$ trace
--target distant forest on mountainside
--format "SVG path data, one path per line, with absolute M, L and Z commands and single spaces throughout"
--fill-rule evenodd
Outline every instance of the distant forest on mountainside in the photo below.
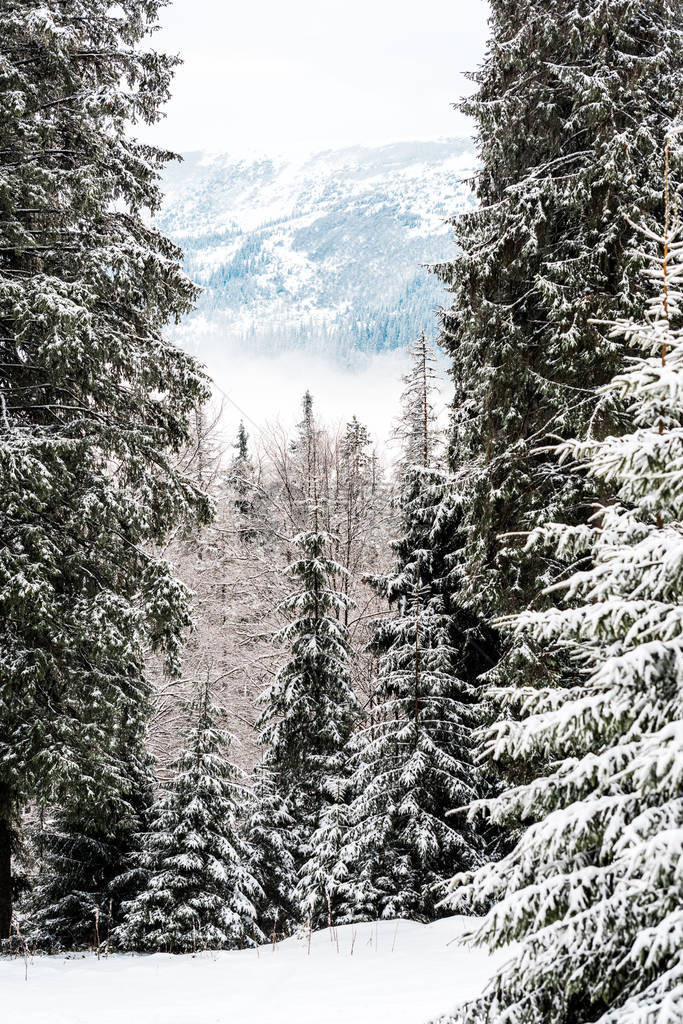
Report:
M 186 154 L 182 163 L 169 164 L 164 175 L 165 205 L 157 224 L 184 249 L 186 271 L 203 289 L 196 308 L 178 330 L 178 340 L 191 340 L 202 358 L 215 348 L 265 354 L 301 349 L 334 356 L 352 365 L 359 355 L 406 347 L 423 327 L 431 323 L 444 291 L 427 266 L 454 256 L 455 250 L 447 219 L 473 204 L 467 181 L 476 162 L 470 139 L 453 139 L 440 142 L 416 142 L 324 152 L 300 160 L 234 159 L 227 155 Z

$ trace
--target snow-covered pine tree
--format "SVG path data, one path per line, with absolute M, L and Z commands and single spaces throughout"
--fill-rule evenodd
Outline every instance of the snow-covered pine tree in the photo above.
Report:
M 405 379 L 399 435 L 402 445 L 397 503 L 402 535 L 393 545 L 397 558 L 391 573 L 373 581 L 396 611 L 377 622 L 372 645 L 380 660 L 367 723 L 354 737 L 353 772 L 349 787 L 351 806 L 346 812 L 348 828 L 334 872 L 341 879 L 346 871 L 359 895 L 349 912 L 352 916 L 406 916 L 427 919 L 434 915 L 437 897 L 433 886 L 449 877 L 455 864 L 474 866 L 480 862 L 483 845 L 468 822 L 446 817 L 450 811 L 480 795 L 477 770 L 473 767 L 473 731 L 478 719 L 474 691 L 458 677 L 458 665 L 463 653 L 453 642 L 448 586 L 448 555 L 439 521 L 441 503 L 449 482 L 439 465 L 439 439 L 435 407 L 437 387 L 434 349 L 423 332 L 412 347 L 411 368 Z
M 302 398 L 302 420 L 297 424 L 295 436 L 290 443 L 291 464 L 288 468 L 288 478 L 284 483 L 294 528 L 290 533 L 310 529 L 311 511 L 316 506 L 318 527 L 325 530 L 330 535 L 337 533 L 335 515 L 339 484 L 339 442 L 318 421 L 314 411 L 314 401 L 311 392 L 307 390 Z
M 328 554 L 336 540 L 318 527 L 321 515 L 314 496 L 309 510 L 310 528 L 292 541 L 300 554 L 286 570 L 296 585 L 281 609 L 290 619 L 276 638 L 287 649 L 288 657 L 271 685 L 262 696 L 263 710 L 259 720 L 261 743 L 267 747 L 264 760 L 272 776 L 278 797 L 285 801 L 293 820 L 289 836 L 290 850 L 297 872 L 310 857 L 312 836 L 321 823 L 323 814 L 330 801 L 328 784 L 341 773 L 346 746 L 359 713 L 358 703 L 352 687 L 349 666 L 351 654 L 348 631 L 342 619 L 349 603 L 345 595 L 335 589 L 334 581 L 344 576 L 345 569 Z
M 472 1024 L 673 1024 L 683 1018 L 683 688 L 683 233 L 678 223 L 659 236 L 646 229 L 640 257 L 663 285 L 643 321 L 619 320 L 611 334 L 638 347 L 639 352 L 600 394 L 625 407 L 633 425 L 627 433 L 564 443 L 557 453 L 564 464 L 582 469 L 617 495 L 613 502 L 597 507 L 588 525 L 545 525 L 530 535 L 529 546 L 555 546 L 561 559 L 584 558 L 583 567 L 549 593 L 566 592 L 562 606 L 516 617 L 519 635 L 562 648 L 575 666 L 575 686 L 511 689 L 505 694 L 523 720 L 499 723 L 489 736 L 491 757 L 552 766 L 546 774 L 491 801 L 488 809 L 501 824 L 520 819 L 530 825 L 512 854 L 473 878 L 456 880 L 454 903 L 463 895 L 495 904 L 476 931 L 477 942 L 499 947 L 516 940 L 521 944 L 480 999 L 456 1013 L 452 1020 Z M 653 241 L 663 248 L 658 257 L 648 255 Z
M 313 410 L 313 397 L 308 389 L 304 394 L 302 401 L 302 419 L 297 425 L 297 434 L 292 443 L 292 449 L 297 462 L 297 472 L 300 497 L 310 502 L 313 498 L 314 486 L 316 495 L 320 498 L 320 487 L 319 464 L 320 460 L 319 445 L 319 432 Z
M 317 826 L 310 838 L 294 894 L 298 904 L 300 920 L 310 929 L 326 926 L 331 927 L 377 916 L 368 911 L 357 890 L 357 882 L 351 867 L 354 853 L 349 844 L 349 829 L 351 820 L 349 767 L 352 741 L 338 760 L 336 772 L 326 775 L 323 784 L 326 800 L 321 812 Z
M 395 437 L 400 446 L 396 491 L 397 523 L 400 535 L 390 543 L 396 558 L 390 572 L 370 579 L 377 591 L 399 610 L 403 601 L 410 600 L 418 575 L 422 586 L 428 586 L 445 614 L 451 618 L 451 647 L 459 652 L 459 661 L 469 664 L 481 662 L 481 654 L 476 643 L 471 643 L 469 634 L 470 620 L 452 606 L 451 566 L 454 537 L 451 519 L 448 514 L 453 488 L 452 476 L 444 469 L 443 440 L 438 421 L 437 406 L 440 391 L 438 379 L 436 348 L 423 331 L 411 347 L 411 366 L 405 377 L 401 405 L 402 414 L 395 431 Z M 376 638 L 377 650 L 382 649 L 379 633 Z
M 680 0 L 532 0 L 523 4 L 491 0 L 491 35 L 484 63 L 472 77 L 478 90 L 459 107 L 476 121 L 481 168 L 475 179 L 476 208 L 453 221 L 459 257 L 435 269 L 454 296 L 451 308 L 441 311 L 441 344 L 451 358 L 455 395 L 449 460 L 459 482 L 444 507 L 444 520 L 452 523 L 453 586 L 459 588 L 459 604 L 480 620 L 480 636 L 472 622 L 463 624 L 484 656 L 474 661 L 475 671 L 502 658 L 498 680 L 547 678 L 547 652 L 499 644 L 489 625 L 496 616 L 521 611 L 564 566 L 499 538 L 556 518 L 581 520 L 595 484 L 564 466 L 548 448 L 562 437 L 580 436 L 598 410 L 591 388 L 607 382 L 620 363 L 620 343 L 602 336 L 592 321 L 642 311 L 641 296 L 631 285 L 642 257 L 634 254 L 632 221 L 653 216 L 661 223 L 662 193 L 654 171 L 668 125 L 678 111 L 683 83 L 683 44 Z M 600 406 L 603 429 L 618 429 L 605 403 Z
M 338 588 L 342 603 L 335 613 L 343 625 L 348 643 L 349 613 L 354 605 L 348 594 L 353 575 L 368 556 L 367 550 L 374 540 L 373 529 L 366 529 L 371 520 L 371 505 L 380 501 L 376 472 L 369 449 L 371 440 L 366 427 L 353 416 L 338 447 L 335 479 L 332 487 L 329 474 L 318 466 L 325 455 L 314 420 L 305 416 L 299 429 L 312 439 L 311 470 L 314 474 L 313 495 L 321 488 L 324 495 L 324 521 L 329 524 L 331 516 L 339 528 L 339 535 L 329 539 L 339 553 L 339 565 L 330 564 L 330 586 Z M 309 927 L 342 923 L 356 918 L 351 891 L 346 882 L 348 871 L 342 853 L 349 812 L 347 800 L 349 789 L 349 734 L 346 740 L 328 760 L 325 770 L 321 775 L 321 801 L 308 842 L 301 852 L 298 883 L 295 893 L 300 919 Z
M 0 935 L 7 936 L 11 923 L 11 847 L 20 807 L 34 797 L 51 804 L 68 795 L 82 804 L 96 778 L 96 792 L 115 796 L 127 771 L 120 741 L 132 721 L 143 719 L 149 703 L 142 654 L 148 647 L 165 648 L 173 661 L 188 614 L 187 595 L 167 563 L 151 551 L 179 519 L 208 513 L 206 501 L 174 471 L 169 458 L 186 440 L 191 411 L 207 397 L 207 386 L 195 360 L 162 339 L 161 329 L 191 308 L 196 290 L 180 269 L 180 252 L 150 225 L 148 213 L 159 205 L 158 177 L 169 155 L 130 137 L 129 124 L 155 121 L 168 94 L 174 61 L 145 48 L 144 38 L 153 27 L 159 5 L 155 0 L 132 0 L 115 8 L 106 0 L 74 0 L 68 4 L 3 4 L 0 27 L 3 61 L 0 70 L 0 570 Z
M 401 398 L 401 417 L 395 428 L 395 436 L 401 447 L 400 464 L 404 478 L 416 466 L 427 468 L 434 464 L 441 440 L 439 435 L 436 405 L 439 392 L 436 368 L 436 351 L 433 343 L 422 330 L 410 347 L 410 368 L 403 378 L 404 387 Z
M 291 850 L 290 831 L 294 826 L 294 819 L 289 811 L 286 799 L 279 795 L 270 769 L 261 761 L 254 770 L 253 785 L 245 806 L 245 835 L 252 852 L 251 870 L 259 884 L 261 890 L 256 899 L 257 923 L 266 938 L 276 941 L 290 934 L 300 918 L 294 896 L 297 880 L 294 858 Z
M 341 860 L 347 858 L 350 873 L 360 876 L 360 903 L 355 913 L 367 913 L 374 902 L 371 916 L 431 919 L 437 913 L 438 886 L 449 878 L 456 864 L 462 871 L 482 864 L 483 843 L 471 823 L 448 813 L 469 803 L 481 793 L 473 762 L 473 730 L 478 721 L 476 705 L 469 687 L 453 674 L 458 655 L 449 644 L 449 624 L 430 588 L 421 584 L 418 576 L 409 595 L 403 598 L 397 617 L 383 621 L 381 641 L 386 650 L 381 657 L 372 716 L 355 739 L 354 770 L 349 787 L 354 796 L 347 816 L 350 823 Z
M 99 798 L 95 789 L 85 798 L 68 800 L 53 810 L 41 834 L 41 870 L 25 907 L 28 920 L 24 925 L 24 934 L 29 927 L 31 941 L 49 950 L 73 950 L 108 944 L 111 932 L 122 923 L 121 904 L 135 895 L 143 880 L 141 864 L 142 834 L 149 828 L 154 796 L 154 776 L 150 758 L 143 752 L 139 755 L 133 752 L 143 744 L 130 741 L 123 759 L 127 776 L 121 779 L 118 791 L 106 788 Z
M 260 888 L 251 871 L 252 851 L 241 833 L 237 810 L 243 785 L 239 770 L 228 761 L 229 736 L 217 726 L 219 711 L 213 703 L 208 679 L 200 688 L 190 710 L 190 724 L 181 753 L 171 767 L 171 780 L 165 784 L 155 807 L 142 858 L 147 881 L 138 896 L 123 906 L 127 918 L 117 933 L 117 941 L 124 946 L 153 950 L 162 949 L 177 953 L 205 949 L 245 947 L 265 938 L 256 923 L 255 901 L 260 897 Z
M 337 484 L 340 527 L 340 541 L 339 545 L 340 559 L 347 573 L 340 582 L 341 589 L 348 597 L 350 583 L 365 553 L 367 538 L 361 528 L 368 519 L 369 505 L 378 495 L 373 489 L 373 464 L 370 449 L 372 442 L 368 429 L 353 416 L 341 441 Z M 348 607 L 344 614 L 344 622 L 349 625 Z
M 401 450 L 398 465 L 396 505 L 401 536 L 391 543 L 395 556 L 395 562 L 390 573 L 371 578 L 373 585 L 391 604 L 398 604 L 412 592 L 418 561 L 422 583 L 430 584 L 445 577 L 447 569 L 432 544 L 432 534 L 439 509 L 442 487 L 446 478 L 439 466 L 439 446 L 441 442 L 438 427 L 436 408 L 438 389 L 435 347 L 423 331 L 410 348 L 410 370 L 403 378 L 404 388 L 401 399 L 401 415 L 394 433 Z
M 227 482 L 234 495 L 234 506 L 238 519 L 238 533 L 241 540 L 248 541 L 253 540 L 256 535 L 253 519 L 255 514 L 254 503 L 254 468 L 249 455 L 249 436 L 242 420 L 240 422 L 234 449 L 235 453 L 230 465 Z

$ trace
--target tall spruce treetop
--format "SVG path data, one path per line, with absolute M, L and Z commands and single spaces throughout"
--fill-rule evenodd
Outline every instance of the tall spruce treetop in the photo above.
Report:
M 443 311 L 441 343 L 451 357 L 455 391 L 451 461 L 461 480 L 450 512 L 458 530 L 459 559 L 454 571 L 464 602 L 483 616 L 520 610 L 537 592 L 539 579 L 554 572 L 552 562 L 522 557 L 515 542 L 500 543 L 499 537 L 560 516 L 581 517 L 586 484 L 541 447 L 582 431 L 593 418 L 609 427 L 612 414 L 587 388 L 608 382 L 617 365 L 620 342 L 603 336 L 591 321 L 641 311 L 641 296 L 631 285 L 642 258 L 633 252 L 634 231 L 629 221 L 662 221 L 662 189 L 656 173 L 668 124 L 677 112 L 683 85 L 683 45 L 681 0 L 531 0 L 527 3 L 491 0 L 490 39 L 484 64 L 472 77 L 479 88 L 459 109 L 476 120 L 481 167 L 474 188 L 479 207 L 454 221 L 456 240 L 462 252 L 453 263 L 435 268 L 454 295 L 451 308 Z
M 308 389 L 302 399 L 302 419 L 297 425 L 297 436 L 292 443 L 292 450 L 297 456 L 298 482 L 302 496 L 309 501 L 313 498 L 314 488 L 314 480 L 318 483 L 318 430 L 313 410 L 313 397 Z
M 401 536 L 391 544 L 397 559 L 391 573 L 374 581 L 378 589 L 392 604 L 411 594 L 417 574 L 423 583 L 430 582 L 445 574 L 445 566 L 436 564 L 431 535 L 445 477 L 440 462 L 441 439 L 437 427 L 436 407 L 438 396 L 435 348 L 423 331 L 410 348 L 411 366 L 403 379 L 404 389 L 401 398 L 401 417 L 393 434 L 400 446 L 397 501 Z
M 241 495 L 252 474 L 253 469 L 249 455 L 249 436 L 242 420 L 240 421 L 237 436 L 233 445 L 234 453 L 229 472 L 229 481 L 235 488 L 238 494 Z
M 230 465 L 227 482 L 234 493 L 234 505 L 238 518 L 238 534 L 242 540 L 248 541 L 253 539 L 255 535 L 254 523 L 249 521 L 255 517 L 254 498 L 254 467 L 250 458 L 248 445 L 249 437 L 243 421 L 240 421 L 236 440 L 233 446 L 235 452 Z
M 424 329 L 410 347 L 411 364 L 408 373 L 403 378 L 404 388 L 401 400 L 401 418 L 395 429 L 395 435 L 401 445 L 400 464 L 404 473 L 417 465 L 426 470 L 433 464 L 440 439 L 436 424 L 436 400 L 438 390 L 436 376 L 436 355 L 433 343 L 427 339 Z
M 481 923 L 476 940 L 497 947 L 518 939 L 522 943 L 482 997 L 453 1018 L 466 1024 L 670 1024 L 683 1018 L 683 670 L 683 233 L 679 225 L 658 239 L 648 232 L 643 239 L 663 246 L 648 268 L 664 282 L 644 321 L 615 323 L 614 334 L 636 345 L 640 352 L 605 390 L 629 411 L 634 426 L 624 434 L 564 443 L 559 455 L 617 491 L 616 501 L 598 508 L 588 525 L 551 524 L 532 533 L 528 543 L 556 546 L 561 557 L 584 557 L 584 568 L 552 591 L 564 590 L 563 605 L 515 618 L 520 633 L 546 645 L 560 646 L 572 658 L 578 682 L 565 688 L 511 689 L 506 695 L 523 720 L 500 722 L 490 734 L 490 754 L 500 759 L 552 765 L 548 773 L 491 801 L 489 809 L 500 823 L 522 820 L 531 825 L 514 851 L 454 894 L 473 894 L 485 908 L 498 901 Z
M 366 554 L 367 537 L 363 528 L 363 518 L 373 506 L 376 495 L 373 477 L 374 463 L 370 449 L 372 442 L 367 428 L 353 415 L 341 440 L 336 485 L 339 522 L 339 557 L 346 571 L 340 582 L 340 589 L 348 596 L 352 576 L 358 574 L 359 564 Z M 350 604 L 344 612 L 344 623 L 349 624 Z
M 7 935 L 11 910 L 8 878 L 12 820 L 18 804 L 34 793 L 67 786 L 95 794 L 126 775 L 118 754 L 120 721 L 144 714 L 148 693 L 141 662 L 145 646 L 164 646 L 173 659 L 187 615 L 187 596 L 166 563 L 149 550 L 181 516 L 207 513 L 206 502 L 173 470 L 169 457 L 187 438 L 189 412 L 206 397 L 206 383 L 194 360 L 163 340 L 161 328 L 190 309 L 196 290 L 181 271 L 179 251 L 149 224 L 148 214 L 159 206 L 158 176 L 169 154 L 134 141 L 129 125 L 155 121 L 168 94 L 173 61 L 143 47 L 161 5 L 153 0 L 130 0 L 115 6 L 104 0 L 74 0 L 68 4 L 10 3 L 1 4 L 0 126 L 0 626 L 0 933 Z
M 453 551 L 459 536 L 456 522 L 458 513 L 454 506 L 453 476 L 446 470 L 443 439 L 438 420 L 439 387 L 435 344 L 422 332 L 411 347 L 411 367 L 405 377 L 401 405 L 402 416 L 394 435 L 400 445 L 399 469 L 396 494 L 398 535 L 391 545 L 396 560 L 388 573 L 370 579 L 371 584 L 399 611 L 411 605 L 416 581 L 431 592 L 428 600 L 438 612 L 449 617 L 449 646 L 459 653 L 455 676 L 470 678 L 476 676 L 480 668 L 490 664 L 488 653 L 481 648 L 481 629 L 472 616 L 463 609 L 458 595 L 457 609 L 454 600 L 458 585 L 453 573 Z M 387 649 L 382 637 L 383 619 L 378 625 L 375 636 L 377 652 Z

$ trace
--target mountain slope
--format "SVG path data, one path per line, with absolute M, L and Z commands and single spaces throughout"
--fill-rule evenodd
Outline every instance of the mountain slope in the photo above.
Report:
M 178 329 L 177 339 L 194 347 L 211 366 L 212 351 L 269 354 L 298 349 L 336 356 L 353 364 L 367 354 L 398 348 L 410 341 L 422 326 L 429 327 L 434 308 L 442 302 L 443 290 L 421 265 L 453 256 L 453 244 L 444 219 L 471 203 L 469 188 L 463 181 L 475 164 L 470 140 L 455 139 L 438 142 L 417 142 L 325 152 L 297 161 L 269 159 L 236 160 L 224 155 L 187 154 L 183 163 L 170 166 L 165 179 L 166 204 L 158 221 L 161 228 L 185 248 L 187 272 L 205 289 L 196 312 Z

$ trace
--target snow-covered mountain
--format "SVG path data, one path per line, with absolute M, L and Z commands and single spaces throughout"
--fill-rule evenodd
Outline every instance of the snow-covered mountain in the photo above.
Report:
M 179 329 L 177 339 L 195 349 L 208 364 L 228 351 L 263 356 L 304 349 L 355 364 L 368 355 L 405 346 L 423 326 L 433 325 L 433 309 L 443 301 L 443 290 L 422 266 L 454 255 L 454 245 L 445 219 L 473 202 L 465 180 L 476 164 L 470 140 L 454 139 L 436 142 L 415 142 L 323 152 L 304 159 L 242 159 L 193 153 L 168 169 L 165 182 L 166 202 L 159 222 L 162 229 L 185 248 L 187 272 L 205 289 L 196 312 Z

